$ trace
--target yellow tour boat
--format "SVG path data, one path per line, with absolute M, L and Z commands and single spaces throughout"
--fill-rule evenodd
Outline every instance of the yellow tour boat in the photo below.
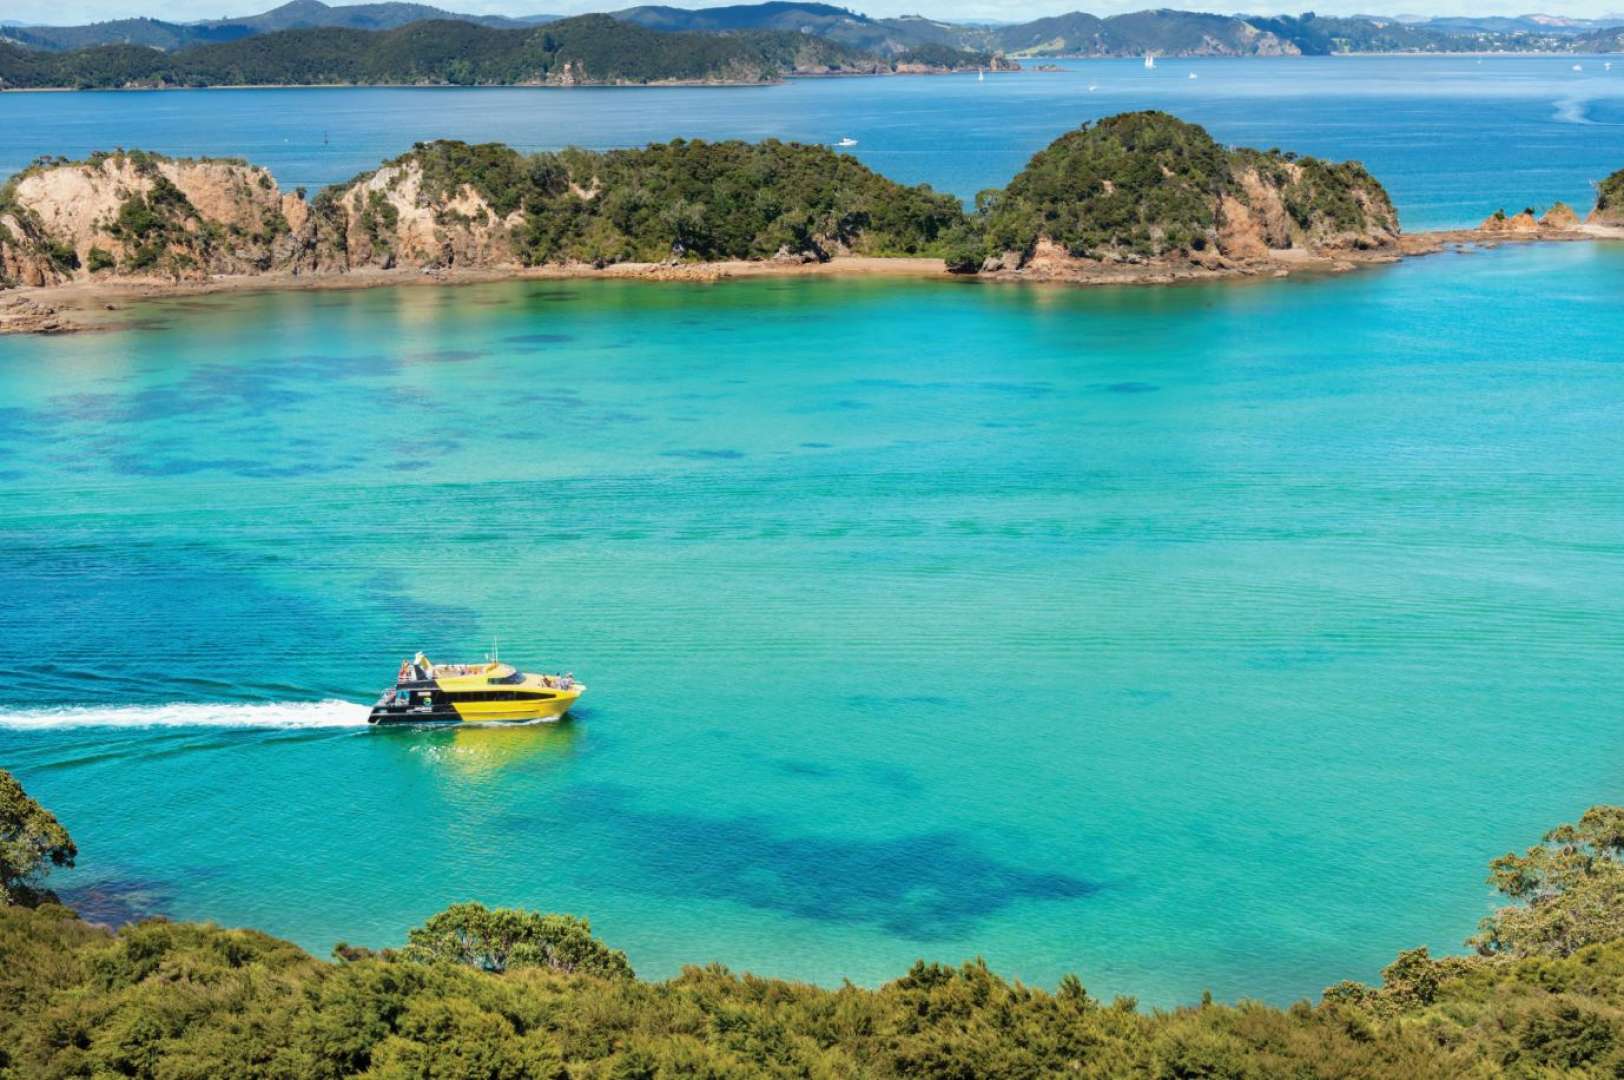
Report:
M 384 692 L 369 714 L 370 724 L 517 722 L 553 720 L 563 717 L 587 689 L 571 675 L 527 674 L 495 659 L 476 664 L 434 664 L 421 652 L 401 665 L 394 688 Z

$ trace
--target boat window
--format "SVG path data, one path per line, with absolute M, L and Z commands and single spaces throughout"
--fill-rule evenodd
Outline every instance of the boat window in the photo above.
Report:
M 525 673 L 516 670 L 505 676 L 495 677 L 488 678 L 487 682 L 494 685 L 499 684 L 518 684 L 523 682 L 525 678 Z
M 531 701 L 552 699 L 558 695 L 550 692 L 534 691 L 458 691 L 447 694 L 447 700 L 453 703 L 461 703 L 503 701 Z

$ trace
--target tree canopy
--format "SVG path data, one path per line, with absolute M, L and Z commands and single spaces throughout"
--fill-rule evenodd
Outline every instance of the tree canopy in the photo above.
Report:
M 1598 215 L 1604 215 L 1611 220 L 1624 222 L 1624 168 L 1607 176 L 1598 186 L 1596 209 Z
M 588 921 L 568 915 L 542 914 L 516 909 L 491 909 L 470 901 L 450 907 L 409 932 L 407 945 L 400 955 L 405 959 L 421 962 L 451 962 L 497 973 L 535 966 L 563 974 L 584 974 L 609 979 L 631 979 L 634 973 L 623 952 L 610 949 L 593 936 Z
M 1029 251 L 1040 237 L 1049 239 L 1079 258 L 1143 260 L 1181 251 L 1203 250 L 1214 242 L 1223 198 L 1246 205 L 1273 190 L 1298 231 L 1314 234 L 1363 230 L 1370 224 L 1396 227 L 1396 216 L 1384 190 L 1358 162 L 1334 164 L 1292 154 L 1220 146 L 1203 127 L 1153 110 L 1112 115 L 1063 135 L 1039 153 L 1003 188 L 984 191 L 977 198 L 977 222 L 988 252 Z
M 522 210 L 521 257 L 530 264 L 573 260 L 602 264 L 630 261 L 765 259 L 781 252 L 826 254 L 842 250 L 871 255 L 939 255 L 950 233 L 966 226 L 962 207 L 953 196 L 901 185 L 826 147 L 767 140 L 763 142 L 678 140 L 640 148 L 599 152 L 579 150 L 525 155 L 500 144 L 473 145 L 445 140 L 422 144 L 387 165 L 421 169 L 420 199 L 450 198 L 466 184 L 476 190 L 499 215 Z
M 1590 808 L 1576 823 L 1559 825 L 1521 855 L 1511 852 L 1494 859 L 1488 882 L 1514 903 L 1483 919 L 1479 932 L 1470 942 L 1486 955 L 1537 956 L 1567 956 L 1586 946 L 1624 938 L 1624 807 L 1600 806 Z
M 53 867 L 72 867 L 78 850 L 68 833 L 52 813 L 30 797 L 11 773 L 0 768 L 0 905 L 31 906 L 56 899 L 41 883 Z

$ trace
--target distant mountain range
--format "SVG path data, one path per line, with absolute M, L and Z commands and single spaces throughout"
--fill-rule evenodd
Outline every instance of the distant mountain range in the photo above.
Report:
M 792 31 L 744 30 L 721 33 L 658 31 L 602 14 L 565 18 L 537 26 L 491 27 L 455 20 L 423 20 L 384 30 L 329 26 L 273 30 L 230 41 L 194 43 L 171 51 L 131 44 L 106 44 L 59 52 L 0 41 L 0 89 L 131 88 L 280 85 L 619 85 L 689 83 L 761 84 L 792 76 L 923 74 L 1019 66 L 987 54 L 928 44 L 888 57 L 862 52 L 835 40 Z
M 519 28 L 556 20 L 559 16 L 539 15 L 519 18 L 453 13 L 426 4 L 395 2 L 329 5 L 317 0 L 294 0 L 256 15 L 183 23 L 150 18 L 131 18 L 78 26 L 12 26 L 0 21 L 0 36 L 18 44 L 54 51 L 65 51 L 106 44 L 140 45 L 169 51 L 196 44 L 228 42 L 255 35 L 294 29 L 325 28 L 387 30 L 426 20 L 453 20 L 494 28 Z
M 918 16 L 876 18 L 825 3 L 772 0 L 762 3 L 696 9 L 648 5 L 609 12 L 615 19 L 651 30 L 733 35 L 748 32 L 793 33 L 832 42 L 864 55 L 896 58 L 931 47 L 1028 57 L 1160 55 L 1167 56 L 1237 56 L 1391 52 L 1610 52 L 1624 50 L 1624 16 L 1615 19 L 1578 19 L 1537 14 L 1513 17 L 1268 16 L 1230 15 L 1160 9 L 1104 17 L 1078 12 L 1005 25 L 955 23 Z M 0 26 L 0 39 L 34 49 L 63 52 L 101 45 L 134 45 L 169 51 L 286 31 L 311 29 L 390 30 L 426 20 L 450 20 L 495 29 L 519 29 L 556 21 L 556 16 L 511 17 L 460 14 L 421 4 L 398 2 L 330 6 L 317 0 L 296 0 L 258 15 L 191 23 L 130 19 L 74 27 Z

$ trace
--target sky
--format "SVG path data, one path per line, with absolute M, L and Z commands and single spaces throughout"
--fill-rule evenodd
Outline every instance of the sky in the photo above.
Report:
M 143 15 L 178 22 L 246 15 L 278 6 L 279 0 L 0 0 L 0 23 L 68 25 Z M 1298 13 L 1306 8 L 1327 14 L 1519 15 L 1535 10 L 1548 14 L 1590 18 L 1624 12 L 1622 0 L 1569 0 L 1532 7 L 1527 0 L 1348 0 L 1302 0 L 1298 3 L 1247 2 L 1244 10 L 1260 14 Z M 1164 6 L 1163 0 L 893 0 L 844 0 L 845 5 L 873 16 L 920 14 L 951 20 L 1022 21 L 1079 9 L 1104 15 Z M 637 0 L 423 0 L 453 11 L 482 14 L 573 14 L 632 6 Z M 717 6 L 700 0 L 680 0 L 673 6 L 692 7 Z M 1193 10 L 1233 10 L 1216 2 L 1212 6 L 1178 5 Z

